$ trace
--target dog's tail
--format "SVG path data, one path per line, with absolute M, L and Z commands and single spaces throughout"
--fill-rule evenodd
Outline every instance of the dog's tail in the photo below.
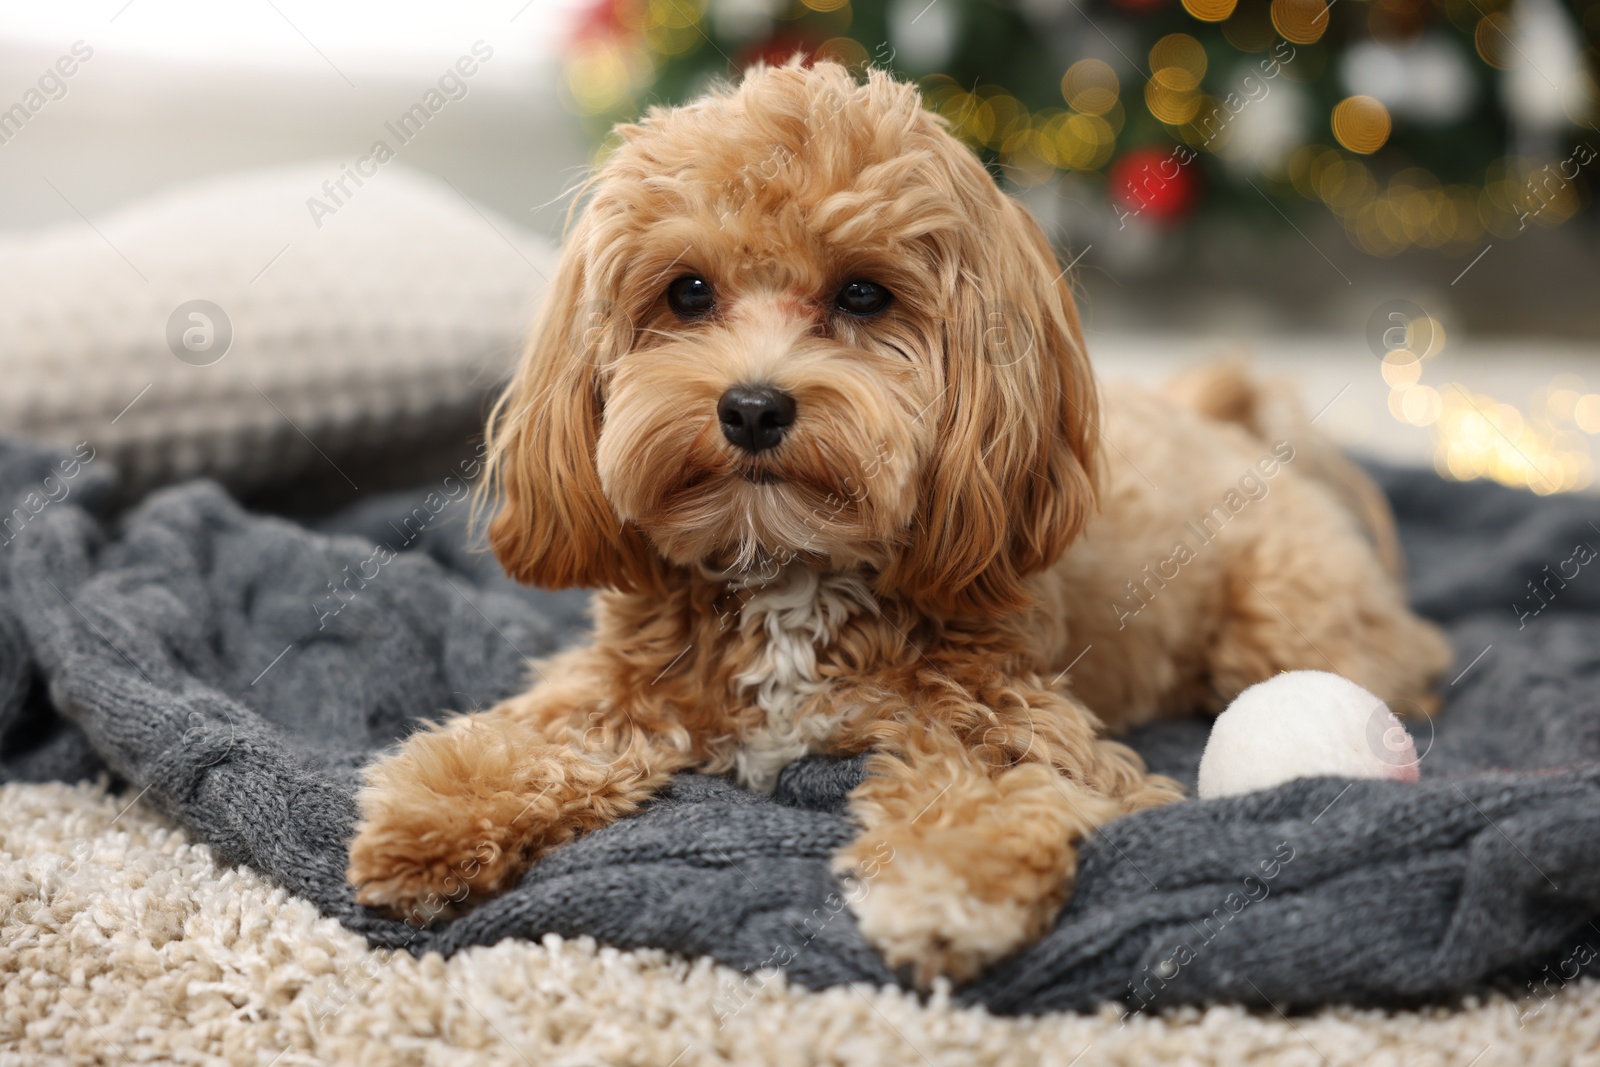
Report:
M 1362 525 L 1386 570 L 1397 579 L 1404 578 L 1404 562 L 1392 513 L 1381 490 L 1363 470 L 1314 428 L 1291 382 L 1258 378 L 1250 373 L 1244 356 L 1236 355 L 1180 371 L 1165 384 L 1165 393 L 1185 406 L 1213 420 L 1238 425 L 1265 444 L 1286 440 L 1295 448 L 1295 468 L 1326 485 Z

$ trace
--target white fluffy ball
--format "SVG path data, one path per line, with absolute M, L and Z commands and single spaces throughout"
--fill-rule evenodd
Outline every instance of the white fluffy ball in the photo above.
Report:
M 1415 744 L 1397 717 L 1379 697 L 1341 676 L 1321 671 L 1286 672 L 1247 689 L 1216 719 L 1199 767 L 1198 792 L 1201 797 L 1229 796 L 1270 788 L 1299 777 L 1329 776 L 1417 781 L 1419 775 Z

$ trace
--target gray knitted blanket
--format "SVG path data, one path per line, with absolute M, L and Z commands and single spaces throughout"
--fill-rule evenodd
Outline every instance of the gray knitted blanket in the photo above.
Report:
M 125 515 L 106 515 L 114 477 L 104 464 L 0 443 L 0 780 L 75 779 L 108 771 L 230 861 L 250 864 L 381 946 L 443 951 L 550 932 L 711 957 L 752 973 L 744 988 L 728 990 L 731 1012 L 775 963 L 805 986 L 892 981 L 842 905 L 826 859 L 852 835 L 842 803 L 860 763 L 807 760 L 787 769 L 773 798 L 756 797 L 721 779 L 686 774 L 642 814 L 582 839 L 533 867 L 516 890 L 420 933 L 356 906 L 342 877 L 358 767 L 421 718 L 488 705 L 523 685 L 525 657 L 545 653 L 581 632 L 583 598 L 518 589 L 463 541 L 467 506 L 459 480 L 371 501 L 314 528 L 246 513 L 208 482 L 162 490 Z M 1113 823 L 1084 850 L 1080 889 L 1050 935 L 956 994 L 1005 1014 L 1094 1007 L 1109 998 L 1135 1011 L 1220 999 L 1302 1008 L 1333 1001 L 1397 1004 L 1451 997 L 1495 983 L 1549 988 L 1598 955 L 1600 914 L 1600 580 L 1590 574 L 1600 509 L 1593 498 L 1538 499 L 1492 486 L 1449 484 L 1422 472 L 1386 472 L 1412 564 L 1417 606 L 1450 627 L 1459 657 L 1436 730 L 1420 727 L 1421 785 L 1305 779 L 1262 794 L 1157 809 Z M 1189 719 L 1148 728 L 1132 739 L 1155 768 L 1192 782 L 1208 725 Z

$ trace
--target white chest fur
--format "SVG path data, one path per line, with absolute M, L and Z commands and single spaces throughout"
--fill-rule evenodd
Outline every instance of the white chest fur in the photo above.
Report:
M 735 761 L 735 777 L 748 788 L 765 794 L 773 791 L 779 772 L 792 760 L 822 747 L 838 723 L 838 715 L 803 714 L 803 709 L 825 685 L 818 677 L 818 652 L 828 646 L 851 615 L 875 608 L 871 593 L 860 579 L 848 575 L 822 574 L 792 564 L 773 582 L 759 587 L 745 604 L 739 617 L 742 630 L 758 630 L 763 638 L 755 661 L 733 680 L 741 694 L 746 694 L 763 714 L 762 720 L 744 732 Z

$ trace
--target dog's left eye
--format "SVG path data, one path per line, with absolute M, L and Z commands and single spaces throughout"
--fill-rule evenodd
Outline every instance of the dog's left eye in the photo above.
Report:
M 681 317 L 688 318 L 699 318 L 711 311 L 715 302 L 714 294 L 708 282 L 698 276 L 684 276 L 672 281 L 667 290 L 667 300 L 673 311 Z
M 846 284 L 837 294 L 836 305 L 839 309 L 854 315 L 867 316 L 880 312 L 886 307 L 892 298 L 890 292 L 882 286 L 869 281 L 855 280 Z

